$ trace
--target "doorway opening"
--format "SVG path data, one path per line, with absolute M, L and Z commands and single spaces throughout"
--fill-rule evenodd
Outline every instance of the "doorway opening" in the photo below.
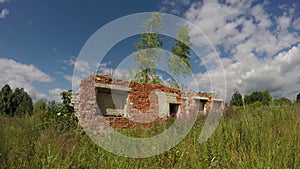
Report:
M 180 104 L 172 103 L 170 103 L 169 106 L 169 112 L 170 110 L 169 114 L 171 117 L 175 117 L 177 115 L 179 107 Z

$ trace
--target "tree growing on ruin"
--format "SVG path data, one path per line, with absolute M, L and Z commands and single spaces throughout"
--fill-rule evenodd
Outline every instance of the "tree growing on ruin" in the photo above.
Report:
M 174 45 L 172 48 L 172 55 L 168 54 L 167 53 L 168 63 L 168 69 L 175 80 L 174 85 L 175 83 L 175 87 L 179 87 L 179 80 L 181 76 L 185 77 L 191 75 L 192 73 L 192 67 L 190 61 L 190 47 L 191 45 L 188 26 L 179 29 L 176 39 L 175 47 Z
M 144 21 L 142 25 L 141 24 L 142 32 L 139 42 L 135 44 L 135 49 L 136 47 L 137 51 L 134 55 L 135 57 L 135 62 L 137 66 L 137 71 L 134 78 L 137 81 L 141 83 L 151 83 L 157 81 L 158 76 L 157 78 L 156 74 L 155 76 L 158 59 L 159 58 L 158 53 L 161 49 L 162 44 L 163 44 L 159 34 L 158 32 L 161 26 L 162 18 L 159 12 L 154 12 L 148 20 Z

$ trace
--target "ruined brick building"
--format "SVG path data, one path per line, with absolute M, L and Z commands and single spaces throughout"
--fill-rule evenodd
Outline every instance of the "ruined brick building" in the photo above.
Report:
M 160 84 L 142 84 L 135 82 L 128 82 L 103 75 L 90 75 L 90 76 L 82 80 L 80 86 L 80 91 L 74 96 L 74 106 L 76 114 L 79 118 L 84 117 L 85 120 L 93 117 L 91 116 L 99 116 L 103 117 L 111 123 L 113 124 L 118 123 L 115 121 L 134 121 L 140 123 L 148 123 L 160 119 L 165 119 L 172 116 L 177 117 L 183 117 L 192 112 L 196 112 L 200 115 L 204 116 L 208 113 L 215 111 L 222 111 L 224 107 L 223 99 L 214 98 L 213 94 L 193 91 L 183 91 L 165 86 Z

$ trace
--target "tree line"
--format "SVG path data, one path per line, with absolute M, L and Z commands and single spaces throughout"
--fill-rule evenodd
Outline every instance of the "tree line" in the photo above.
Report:
M 74 109 L 71 103 L 72 94 L 72 90 L 64 91 L 60 93 L 62 102 L 52 101 L 48 101 L 44 99 L 38 100 L 34 105 L 31 96 L 22 88 L 17 88 L 14 90 L 10 89 L 12 88 L 7 84 L 2 87 L 0 94 L 0 114 L 5 115 L 12 117 L 20 117 L 33 116 L 45 120 L 53 120 L 65 123 L 69 127 L 76 126 L 77 122 L 77 118 L 74 114 Z
M 22 88 L 17 88 L 14 90 L 13 91 L 7 83 L 1 90 L 0 93 L 0 110 L 2 114 L 4 114 L 8 115 L 12 117 L 17 116 L 32 115 L 33 111 L 33 103 L 31 98 L 27 92 Z
M 291 101 L 287 98 L 283 97 L 273 100 L 274 99 L 273 98 L 267 90 L 265 91 L 255 91 L 248 95 L 245 95 L 244 98 L 242 96 L 240 92 L 239 94 L 239 91 L 235 89 L 230 102 L 230 105 L 236 106 L 240 106 L 247 105 L 255 103 L 259 103 L 263 105 L 268 105 L 273 101 L 274 101 L 274 103 L 278 105 L 287 104 L 291 104 Z M 300 102 L 300 93 L 299 93 L 296 98 L 296 102 Z

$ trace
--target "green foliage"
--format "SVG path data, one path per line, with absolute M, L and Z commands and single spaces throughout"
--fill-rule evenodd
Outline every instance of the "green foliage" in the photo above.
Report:
M 135 70 L 134 72 L 133 81 L 135 81 L 141 83 L 151 83 L 151 79 L 150 79 L 149 75 L 151 72 L 155 72 L 155 69 L 149 68 L 144 69 L 139 71 Z
M 263 106 L 262 102 L 258 101 L 257 101 L 250 103 L 246 104 L 247 108 L 254 110 L 256 110 L 258 108 L 264 107 Z
M 162 43 L 162 41 L 158 32 L 161 26 L 162 19 L 159 12 L 154 12 L 148 20 L 144 21 L 142 25 L 141 24 L 142 32 L 139 42 L 134 45 L 137 50 L 138 51 L 134 54 L 137 67 L 140 73 L 135 76 L 135 80 L 141 83 L 150 83 L 155 80 L 152 78 L 155 76 L 158 58 L 159 58 L 158 53 L 161 49 Z
M 299 93 L 296 98 L 296 101 L 299 102 L 300 102 L 300 93 Z
M 25 92 L 23 88 L 19 89 L 20 88 L 16 88 L 14 91 L 12 101 L 12 110 L 16 116 L 21 116 L 27 115 L 25 114 L 32 115 L 33 109 L 33 105 L 31 97 L 29 96 L 27 92 Z
M 64 91 L 60 94 L 61 96 L 62 103 L 56 102 L 57 101 L 52 101 L 48 102 L 47 107 L 47 113 L 46 118 L 47 116 L 46 122 L 47 120 L 46 124 L 52 124 L 52 122 L 53 120 L 61 125 L 59 125 L 59 130 L 63 130 L 71 128 L 77 127 L 78 120 L 77 119 L 74 113 L 74 109 L 72 105 L 71 106 L 72 90 L 67 90 L 69 91 Z
M 163 82 L 161 78 L 159 77 L 161 76 L 155 75 L 152 77 L 152 84 L 162 84 Z
M 42 128 L 38 125 L 41 119 L 11 117 L 0 115 L 0 168 L 104 168 L 182 168 L 263 168 L 299 168 L 300 164 L 300 160 L 299 156 L 300 150 L 299 142 L 300 138 L 300 129 L 299 125 L 300 115 L 300 109 L 291 105 L 285 107 L 277 106 L 265 106 L 263 105 L 254 109 L 250 108 L 234 110 L 237 115 L 222 118 L 217 128 L 210 138 L 205 142 L 200 144 L 197 140 L 205 122 L 201 120 L 196 121 L 195 125 L 187 136 L 177 145 L 173 148 L 161 154 L 147 158 L 141 158 L 133 159 L 125 157 L 121 157 L 108 152 L 95 144 L 80 128 L 72 128 L 64 130 L 56 130 L 60 124 L 56 122 L 46 128 Z M 141 136 L 146 137 L 155 135 L 154 131 L 165 131 L 174 121 L 169 121 L 164 124 L 155 125 L 151 128 L 147 128 L 146 133 L 144 128 L 138 129 L 134 131 L 129 129 L 122 130 L 121 133 L 127 132 L 132 136 Z M 168 144 L 168 140 L 164 141 Z
M 47 105 L 47 117 L 50 118 L 56 118 L 58 114 L 59 115 L 61 114 L 61 110 L 62 108 L 61 103 L 59 103 L 53 100 L 54 101 L 49 101 Z
M 174 82 L 178 83 L 181 76 L 185 77 L 189 75 L 191 75 L 192 71 L 191 70 L 185 62 L 179 57 L 175 55 L 171 55 L 167 54 L 168 64 L 167 62 L 168 69 L 172 77 L 177 81 Z
M 46 100 L 42 99 L 38 100 L 34 105 L 33 114 L 36 115 L 45 114 L 45 113 L 47 109 L 47 105 Z
M 256 102 L 260 102 L 264 105 L 269 105 L 271 103 L 272 99 L 272 97 L 268 91 L 256 91 L 258 92 L 254 92 L 249 95 L 246 95 L 244 99 L 245 104 L 250 104 Z
M 144 21 L 142 25 L 141 24 L 142 32 L 139 42 L 134 45 L 137 50 L 138 51 L 134 54 L 135 58 L 135 62 L 137 66 L 137 71 L 133 74 L 136 74 L 133 76 L 134 80 L 140 83 L 162 83 L 162 80 L 156 74 L 156 69 L 159 58 L 158 52 L 160 51 L 163 44 L 163 42 L 158 32 L 161 26 L 162 18 L 159 12 L 154 12 L 148 20 Z M 179 80 L 174 83 L 179 83 L 180 76 L 189 76 L 192 72 L 192 68 L 190 62 L 190 48 L 191 44 L 189 34 L 188 36 L 189 30 L 187 25 L 179 30 L 176 39 L 176 46 L 172 46 L 172 55 L 167 54 L 168 64 L 168 68 L 172 76 Z
M 275 105 L 281 106 L 284 105 L 291 105 L 292 103 L 290 102 L 292 101 L 287 98 L 283 97 L 279 98 L 274 100 Z
M 176 39 L 176 46 L 173 46 L 172 49 L 172 53 L 176 56 L 180 58 L 185 64 L 189 71 L 183 72 L 181 72 L 185 75 L 190 75 L 191 73 L 192 67 L 190 63 L 190 49 L 191 43 L 190 41 L 189 30 L 188 26 L 182 27 L 184 28 L 179 29 Z
M 167 55 L 168 63 L 167 65 L 169 70 L 171 74 L 176 80 L 170 83 L 175 87 L 179 87 L 179 80 L 181 76 L 185 76 L 184 77 L 188 76 L 192 74 L 192 67 L 190 63 L 190 48 L 191 44 L 189 34 L 188 36 L 189 30 L 187 25 L 179 30 L 176 39 L 176 46 L 172 46 L 172 55 L 168 54 Z
M 31 97 L 28 94 L 23 88 L 16 88 L 13 92 L 11 89 L 9 85 L 6 85 L 1 89 L 0 94 L 0 109 L 2 114 L 4 114 L 14 117 L 12 116 L 17 116 L 32 115 L 33 109 L 33 105 Z
M 13 116 L 12 105 L 13 92 L 8 84 L 7 84 L 1 89 L 0 94 L 0 110 L 2 114 L 4 114 L 8 115 Z
M 232 96 L 232 100 L 231 98 L 230 104 L 234 106 L 243 106 L 243 102 L 242 95 L 238 92 L 239 91 L 235 89 L 234 94 Z
M 72 94 L 72 90 L 67 90 L 69 91 L 65 91 L 60 94 L 61 96 L 63 109 L 62 107 L 62 113 L 70 115 L 72 115 L 72 114 L 74 111 L 74 109 L 72 105 L 71 104 Z

